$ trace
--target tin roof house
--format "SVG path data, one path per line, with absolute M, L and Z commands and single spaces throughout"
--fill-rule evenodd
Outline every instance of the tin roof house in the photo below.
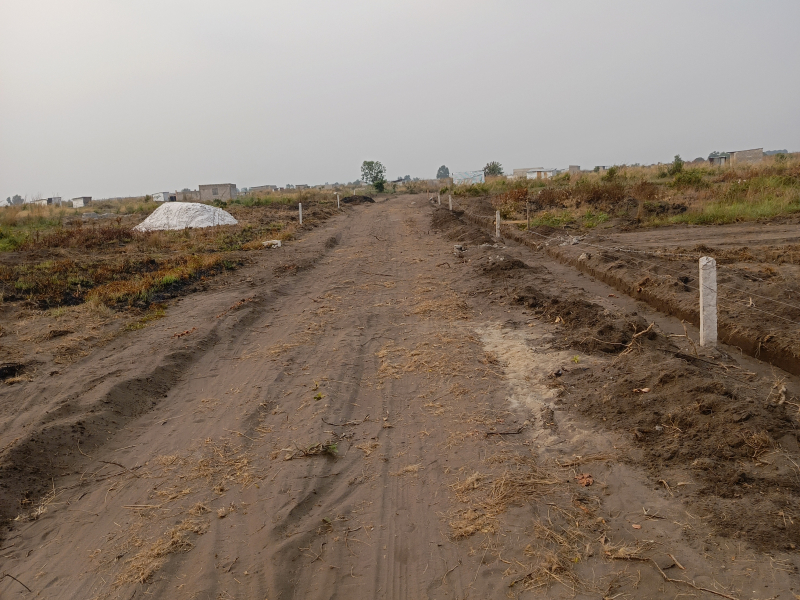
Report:
M 712 152 L 708 158 L 711 166 L 722 166 L 730 164 L 745 164 L 758 162 L 762 160 L 764 156 L 763 148 L 756 148 L 754 149 L 724 152 Z
M 556 168 L 547 168 L 539 167 L 537 168 L 529 169 L 526 174 L 527 179 L 536 179 L 545 180 L 550 178 L 556 175 Z

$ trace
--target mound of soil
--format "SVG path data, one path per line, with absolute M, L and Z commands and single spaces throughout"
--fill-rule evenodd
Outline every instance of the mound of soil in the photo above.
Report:
M 489 265 L 485 265 L 480 268 L 481 272 L 486 275 L 493 275 L 506 274 L 513 270 L 530 268 L 527 264 L 520 260 L 512 258 L 506 258 L 503 260 L 492 261 Z
M 341 199 L 341 203 L 356 205 L 367 203 L 375 203 L 374 199 L 370 197 L 361 195 L 351 195 Z
M 447 239 L 460 242 L 466 242 L 476 245 L 493 242 L 493 238 L 483 231 L 475 227 L 464 222 L 460 217 L 465 213 L 462 211 L 451 211 L 445 208 L 436 208 L 431 218 L 431 224 L 433 228 L 443 233 Z
M 764 401 L 765 392 L 726 377 L 725 382 L 717 379 L 724 369 L 714 369 L 707 360 L 681 355 L 673 349 L 657 358 L 650 353 L 636 352 L 620 356 L 611 367 L 590 375 L 574 372 L 565 375 L 563 384 L 575 386 L 582 391 L 577 406 L 581 412 L 604 421 L 610 427 L 627 431 L 644 451 L 644 463 L 655 479 L 673 482 L 670 475 L 689 467 L 696 489 L 688 488 L 720 534 L 744 538 L 761 550 L 794 549 L 800 546 L 800 519 L 784 520 L 781 515 L 794 513 L 800 482 L 789 461 L 782 458 L 780 450 L 797 451 L 798 423 L 789 413 L 796 410 L 773 395 L 773 401 Z

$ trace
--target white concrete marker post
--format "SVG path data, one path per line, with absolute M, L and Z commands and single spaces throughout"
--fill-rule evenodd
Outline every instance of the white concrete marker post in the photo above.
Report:
M 299 203 L 299 224 L 302 225 L 302 203 Z
M 706 346 L 715 347 L 717 343 L 717 293 L 716 270 L 716 260 L 711 257 L 700 257 L 699 262 L 700 304 L 700 346 Z
M 452 199 L 452 195 L 450 195 L 449 198 L 449 210 L 452 211 L 453 209 Z
M 437 193 L 437 201 L 438 205 L 441 205 L 441 197 L 440 193 Z
M 340 208 L 340 202 L 339 193 L 336 193 L 337 201 L 337 208 Z
M 496 211 L 496 237 L 500 239 L 500 219 L 501 219 L 500 215 L 500 211 Z

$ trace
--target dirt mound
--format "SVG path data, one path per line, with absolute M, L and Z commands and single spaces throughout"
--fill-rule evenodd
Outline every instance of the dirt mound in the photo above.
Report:
M 465 211 L 451 211 L 445 208 L 438 208 L 434 210 L 431 219 L 431 226 L 435 229 L 442 232 L 446 238 L 453 241 L 466 242 L 477 245 L 484 243 L 492 243 L 493 239 L 484 231 L 464 222 L 461 218 Z
M 486 275 L 496 275 L 505 274 L 518 269 L 526 269 L 530 268 L 527 264 L 520 260 L 512 258 L 505 258 L 502 260 L 496 260 L 487 265 L 480 267 L 480 272 Z
M 341 199 L 341 203 L 356 205 L 367 203 L 375 203 L 374 199 L 370 197 L 361 195 L 351 195 Z
M 202 228 L 223 225 L 234 225 L 239 222 L 227 212 L 216 207 L 198 203 L 191 203 L 181 202 L 163 204 L 142 222 L 132 229 L 141 232 L 164 230 L 182 230 L 192 228 Z
M 628 431 L 645 452 L 645 464 L 657 479 L 671 482 L 670 471 L 689 468 L 697 483 L 686 491 L 694 493 L 719 534 L 742 537 L 762 550 L 795 548 L 800 545 L 800 519 L 784 520 L 780 515 L 793 513 L 792 505 L 800 490 L 800 482 L 783 452 L 797 450 L 797 421 L 789 414 L 790 404 L 780 402 L 779 394 L 774 393 L 765 401 L 768 390 L 756 390 L 745 381 L 715 380 L 725 369 L 717 369 L 707 360 L 678 354 L 673 350 L 654 365 L 647 356 L 637 352 L 619 357 L 611 367 L 588 377 L 574 371 L 564 376 L 564 384 L 580 387 L 583 396 L 577 406 L 584 413 L 603 420 L 612 427 Z

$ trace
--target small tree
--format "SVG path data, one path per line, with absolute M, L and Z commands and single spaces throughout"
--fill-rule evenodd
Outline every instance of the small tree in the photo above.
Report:
M 668 170 L 668 175 L 672 176 L 676 175 L 682 172 L 684 167 L 684 162 L 679 155 L 675 155 L 673 162 Z
M 450 174 L 449 168 L 444 165 L 443 165 L 438 169 L 437 174 L 437 179 L 444 179 L 449 178 Z
M 606 172 L 606 174 L 601 177 L 601 180 L 608 182 L 612 182 L 616 179 L 619 174 L 619 169 L 615 166 L 611 166 Z
M 375 187 L 376 191 L 383 192 L 385 188 L 386 181 L 385 177 L 386 169 L 379 161 L 363 161 L 361 168 L 362 179 Z
M 484 176 L 499 176 L 503 175 L 503 169 L 500 163 L 496 161 L 488 162 L 484 169 Z

